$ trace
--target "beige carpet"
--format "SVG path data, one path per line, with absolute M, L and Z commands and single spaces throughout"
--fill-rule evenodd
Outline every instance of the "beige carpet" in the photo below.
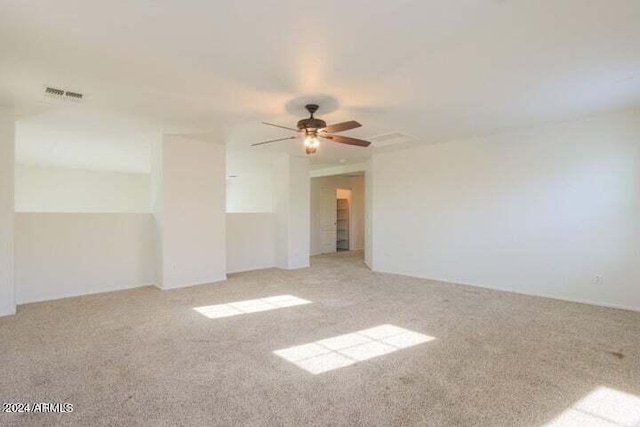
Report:
M 413 425 L 448 426 L 541 426 L 553 421 L 602 386 L 629 396 L 640 396 L 640 313 L 636 313 L 371 272 L 363 265 L 360 252 L 314 257 L 311 268 L 297 271 L 268 270 L 232 275 L 227 282 L 163 292 L 151 287 L 21 306 L 16 317 L 0 318 L 0 401 L 72 402 L 75 410 L 69 414 L 0 414 L 0 425 L 157 426 L 256 426 L 277 425 L 390 426 Z M 272 352 L 385 324 L 393 325 L 431 336 L 434 340 L 315 376 Z M 216 319 L 207 318 L 192 308 L 286 294 L 310 300 L 311 304 Z

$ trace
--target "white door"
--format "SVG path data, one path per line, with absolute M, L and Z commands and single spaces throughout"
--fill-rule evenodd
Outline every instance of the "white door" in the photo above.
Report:
M 320 213 L 321 245 L 322 253 L 329 253 L 336 252 L 336 248 L 337 234 L 336 230 L 337 214 L 337 202 L 336 193 L 333 188 L 321 188 Z

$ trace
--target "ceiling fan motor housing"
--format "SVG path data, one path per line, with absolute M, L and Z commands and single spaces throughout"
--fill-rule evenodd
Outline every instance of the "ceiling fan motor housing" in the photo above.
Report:
M 312 118 L 303 119 L 297 122 L 297 126 L 299 130 L 303 131 L 315 131 L 327 127 L 326 122 L 320 119 Z
M 305 131 L 307 135 L 312 134 L 314 137 L 318 130 L 324 128 L 327 126 L 325 121 L 318 119 L 314 118 L 314 114 L 320 107 L 316 104 L 309 104 L 305 106 L 305 107 L 310 114 L 310 118 L 304 119 L 298 121 L 297 126 L 300 131 Z

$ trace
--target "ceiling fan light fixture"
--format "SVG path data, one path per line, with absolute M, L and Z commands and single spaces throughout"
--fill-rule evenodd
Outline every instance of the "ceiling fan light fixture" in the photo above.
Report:
M 304 143 L 305 147 L 305 150 L 307 154 L 312 154 L 316 153 L 319 147 L 319 142 L 318 138 L 314 135 L 308 135 L 305 139 Z

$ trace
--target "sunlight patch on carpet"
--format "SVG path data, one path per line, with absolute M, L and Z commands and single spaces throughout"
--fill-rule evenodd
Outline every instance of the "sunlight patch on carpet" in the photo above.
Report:
M 290 295 L 282 295 L 258 299 L 241 301 L 224 304 L 196 307 L 195 306 L 194 310 L 206 317 L 212 319 L 222 318 L 227 317 L 245 314 L 272 310 L 289 307 L 309 304 L 312 302 Z
M 593 426 L 604 427 L 635 427 L 640 426 L 640 397 L 606 387 L 599 387 L 565 411 L 557 418 L 547 425 L 547 427 L 589 427 Z
M 374 358 L 406 348 L 434 340 L 435 338 L 395 326 L 387 324 L 368 329 L 317 341 L 312 343 L 296 346 L 281 350 L 274 351 L 275 354 L 303 369 L 315 375 L 354 364 L 358 362 Z

